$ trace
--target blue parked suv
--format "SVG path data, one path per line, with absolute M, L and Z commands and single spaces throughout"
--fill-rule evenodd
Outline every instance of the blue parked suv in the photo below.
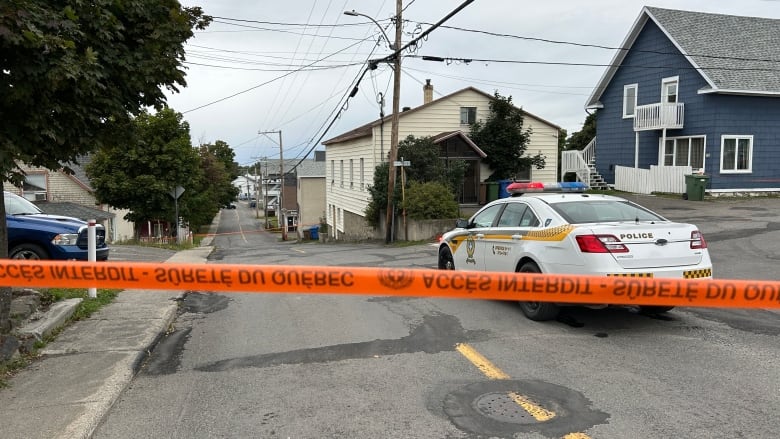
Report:
M 88 223 L 76 218 L 45 214 L 37 206 L 26 199 L 10 192 L 4 192 L 4 196 L 8 234 L 8 253 L 10 259 L 29 259 L 88 260 Z M 96 260 L 108 260 L 109 249 L 105 241 L 105 229 L 99 223 L 96 227 Z

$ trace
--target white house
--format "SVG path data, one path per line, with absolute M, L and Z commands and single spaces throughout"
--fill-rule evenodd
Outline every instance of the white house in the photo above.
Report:
M 371 228 L 365 220 L 365 211 L 370 199 L 368 188 L 373 182 L 375 167 L 386 160 L 390 148 L 391 116 L 387 116 L 325 141 L 326 157 L 326 210 L 329 235 L 337 239 L 366 239 L 382 237 L 382 233 Z M 417 137 L 431 136 L 448 158 L 466 160 L 469 165 L 462 187 L 460 204 L 477 206 L 485 201 L 481 194 L 482 184 L 490 175 L 490 171 L 481 159 L 486 155 L 468 137 L 470 125 L 476 121 L 487 119 L 490 113 L 489 104 L 495 97 L 471 86 L 435 100 L 432 99 L 433 87 L 428 80 L 423 89 L 423 105 L 405 110 L 399 114 L 399 141 L 410 135 Z M 530 128 L 532 132 L 526 155 L 542 154 L 547 164 L 543 169 L 531 169 L 528 175 L 521 177 L 546 182 L 557 182 L 558 142 L 560 127 L 523 110 L 524 118 L 524 129 Z

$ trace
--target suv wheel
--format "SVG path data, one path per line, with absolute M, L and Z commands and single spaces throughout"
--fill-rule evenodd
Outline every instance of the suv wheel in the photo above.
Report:
M 445 270 L 454 270 L 454 262 L 452 254 L 449 248 L 445 246 L 440 248 L 438 258 L 438 268 Z
M 9 259 L 23 259 L 32 260 L 49 259 L 47 252 L 39 246 L 34 244 L 20 244 L 13 248 L 9 253 Z

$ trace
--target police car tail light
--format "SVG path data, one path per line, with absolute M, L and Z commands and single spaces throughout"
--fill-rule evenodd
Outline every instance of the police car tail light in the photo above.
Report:
M 697 230 L 691 232 L 691 236 L 690 249 L 707 249 L 707 244 L 701 232 Z
M 580 235 L 575 237 L 582 253 L 626 253 L 629 251 L 627 247 L 620 242 L 618 238 L 612 235 Z

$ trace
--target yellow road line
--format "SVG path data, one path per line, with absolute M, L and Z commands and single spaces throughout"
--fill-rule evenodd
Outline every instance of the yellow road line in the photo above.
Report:
M 458 344 L 455 349 L 470 361 L 485 375 L 491 379 L 503 380 L 510 379 L 510 376 L 502 371 L 468 344 Z M 531 400 L 515 392 L 510 392 L 509 395 L 513 400 L 537 420 L 541 422 L 546 421 L 555 417 L 555 413 L 545 409 L 531 401 Z

